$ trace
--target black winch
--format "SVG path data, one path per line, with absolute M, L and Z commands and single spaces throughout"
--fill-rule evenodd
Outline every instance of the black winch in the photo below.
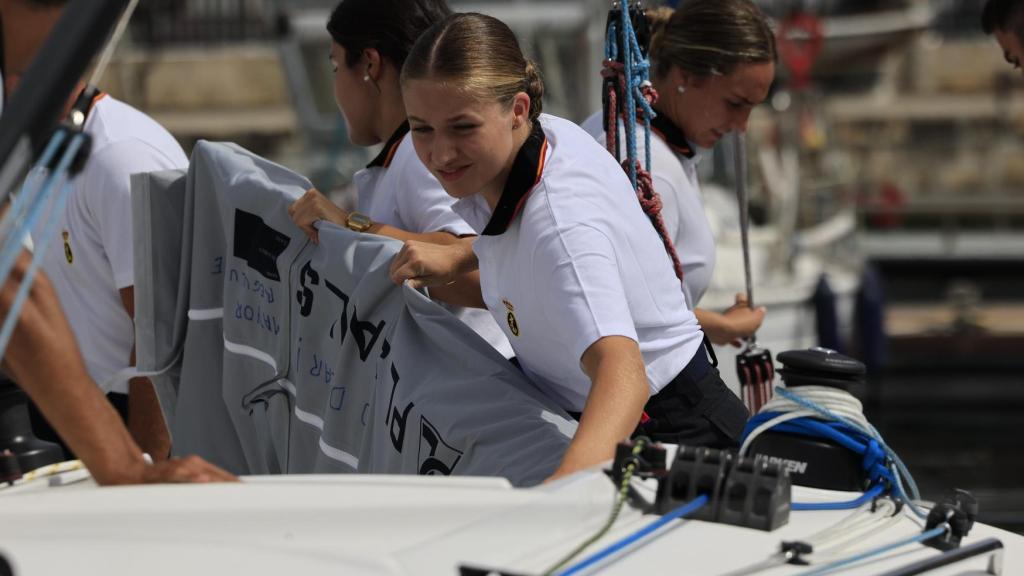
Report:
M 7 462 L 3 467 L 3 476 L 0 481 L 12 481 L 20 477 L 20 473 L 37 469 L 47 465 L 60 462 L 64 459 L 62 449 L 56 444 L 40 440 L 33 434 L 28 411 L 28 398 L 18 386 L 0 375 L 0 455 L 8 451 Z M 16 459 L 16 464 L 10 461 L 10 454 Z
M 793 484 L 840 491 L 864 491 L 870 480 L 864 469 L 862 456 L 830 439 L 774 429 L 758 435 L 750 444 L 747 453 L 781 465 L 790 472 Z M 846 391 L 865 382 L 866 365 L 854 359 L 825 348 L 781 352 L 776 358 L 783 366 L 778 371 L 788 389 L 795 391 L 804 386 L 824 386 Z

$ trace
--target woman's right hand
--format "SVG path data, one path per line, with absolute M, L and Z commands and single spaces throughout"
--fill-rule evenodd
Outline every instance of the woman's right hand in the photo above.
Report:
M 196 456 L 188 456 L 183 458 L 172 458 L 151 464 L 145 463 L 141 457 L 131 462 L 122 462 L 114 469 L 105 474 L 103 471 L 90 469 L 97 483 L 103 485 L 182 483 L 238 482 L 239 478 Z
M 766 314 L 765 307 L 750 308 L 745 295 L 737 294 L 735 298 L 735 304 L 723 313 L 700 309 L 695 311 L 703 329 L 713 344 L 720 345 L 731 345 L 737 347 L 741 346 L 743 340 L 748 338 L 755 334 L 762 324 Z
M 472 238 L 467 238 L 450 245 L 442 245 L 411 240 L 406 242 L 400 252 L 395 256 L 390 268 L 390 278 L 398 285 L 408 280 L 410 287 L 416 289 L 432 286 L 440 286 L 453 283 L 460 275 L 476 270 L 478 263 L 472 249 Z

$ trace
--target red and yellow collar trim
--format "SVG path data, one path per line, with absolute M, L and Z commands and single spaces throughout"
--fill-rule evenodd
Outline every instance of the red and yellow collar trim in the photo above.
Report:
M 548 142 L 539 121 L 535 119 L 530 135 L 517 154 L 512 166 L 503 191 L 490 220 L 481 235 L 496 236 L 504 233 L 522 210 L 531 192 L 541 180 L 546 161 Z

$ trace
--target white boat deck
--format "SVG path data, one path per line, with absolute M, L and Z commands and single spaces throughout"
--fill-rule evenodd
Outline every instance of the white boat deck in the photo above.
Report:
M 246 478 L 244 484 L 147 486 L 96 488 L 83 471 L 63 476 L 67 485 L 51 486 L 46 479 L 0 490 L 0 553 L 9 560 L 17 576 L 51 574 L 102 575 L 139 574 L 336 574 L 455 575 L 462 563 L 537 575 L 595 531 L 607 518 L 615 490 L 603 473 L 591 470 L 536 489 L 514 489 L 501 479 L 376 476 L 303 476 Z M 844 518 L 849 512 L 792 512 L 789 524 L 772 533 L 687 519 L 673 524 L 630 553 L 600 567 L 601 574 L 724 574 L 762 561 L 778 550 L 780 541 L 802 539 Z M 1024 537 L 978 524 L 963 544 L 995 536 L 1005 545 L 1004 574 L 1020 574 L 1024 568 Z M 916 543 L 841 574 L 876 574 L 940 553 Z M 907 515 L 899 523 L 861 542 L 866 549 L 921 533 L 917 520 Z M 627 508 L 609 534 L 587 553 L 630 533 L 656 519 Z M 794 487 L 794 501 L 850 500 L 851 495 Z M 958 574 L 987 568 L 987 557 L 978 557 L 935 574 Z M 780 566 L 765 573 L 798 575 L 808 567 Z

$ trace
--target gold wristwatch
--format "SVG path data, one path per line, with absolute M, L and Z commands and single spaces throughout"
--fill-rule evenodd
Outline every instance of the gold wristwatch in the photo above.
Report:
M 346 227 L 357 232 L 365 232 L 373 226 L 373 222 L 367 215 L 355 211 L 350 212 L 346 220 Z

